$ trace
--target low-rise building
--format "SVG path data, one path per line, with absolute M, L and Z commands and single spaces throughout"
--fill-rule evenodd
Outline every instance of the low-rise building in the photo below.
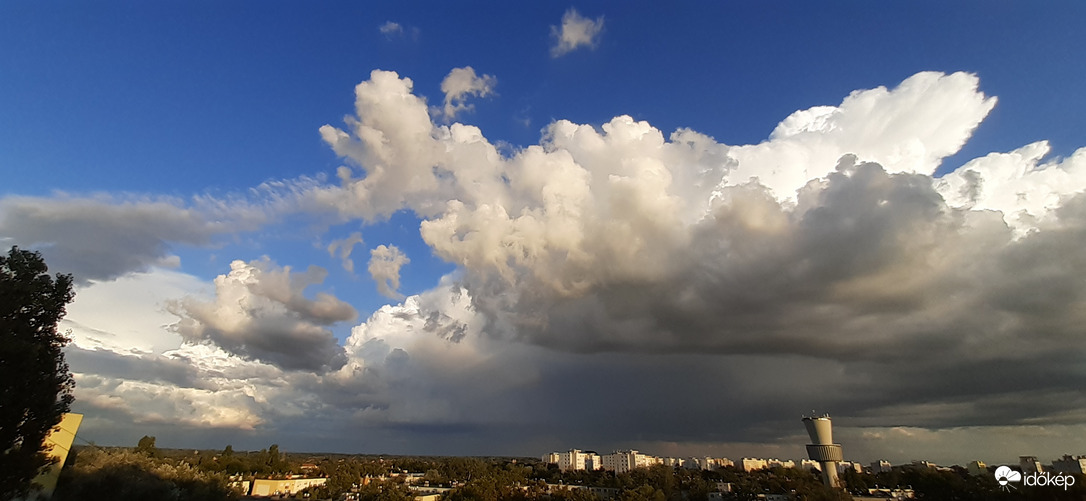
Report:
M 323 485 L 327 482 L 328 478 L 291 478 L 289 479 L 255 479 L 252 483 L 252 487 L 251 496 L 265 496 L 292 495 L 308 488 Z

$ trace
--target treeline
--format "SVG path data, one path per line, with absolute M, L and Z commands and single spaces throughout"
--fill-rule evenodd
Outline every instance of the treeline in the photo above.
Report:
M 711 471 L 676 468 L 660 465 L 617 474 L 604 471 L 577 471 L 561 472 L 553 465 L 538 464 L 534 465 L 507 464 L 502 467 L 493 466 L 489 474 L 467 482 L 450 491 L 443 499 L 451 501 L 485 500 L 512 501 L 552 500 L 589 501 L 604 499 L 601 495 L 585 487 L 596 487 L 608 490 L 600 492 L 619 501 L 701 501 L 709 499 L 710 493 L 718 491 L 718 485 L 727 484 L 731 492 L 723 494 L 726 499 L 753 500 L 764 494 L 789 493 L 800 499 L 833 501 L 851 499 L 845 492 L 826 489 L 820 482 L 819 477 L 808 471 L 780 468 L 743 474 L 732 468 Z M 554 484 L 566 486 L 553 489 Z
M 893 486 L 908 486 L 916 492 L 918 497 L 929 499 L 949 499 L 965 501 L 1016 500 L 1058 501 L 1063 500 L 1086 501 L 1086 475 L 1076 475 L 1076 482 L 1066 490 L 1061 487 L 1026 487 L 1020 484 L 1011 484 L 1007 486 L 1000 486 L 993 475 L 972 475 L 964 468 L 956 466 L 949 469 L 940 469 L 917 466 L 895 467 L 892 471 L 873 474 L 848 471 L 841 477 L 849 489 L 855 492 L 865 492 L 869 488 Z
M 827 490 L 815 470 L 776 468 L 745 473 L 731 467 L 710 471 L 655 466 L 618 474 L 604 471 L 559 471 L 556 467 L 531 458 L 494 458 L 365 456 L 338 454 L 291 454 L 281 452 L 276 444 L 260 451 L 235 452 L 230 445 L 220 451 L 158 450 L 152 437 L 144 437 L 135 449 L 82 447 L 74 449 L 62 474 L 54 500 L 63 500 L 237 500 L 242 494 L 231 482 L 256 478 L 284 478 L 293 474 L 327 477 L 329 481 L 298 496 L 313 499 L 341 500 L 349 493 L 360 501 L 411 501 L 416 494 L 407 486 L 409 471 L 413 485 L 441 488 L 443 501 L 593 501 L 603 499 L 622 501 L 700 501 L 723 489 L 723 499 L 754 500 L 768 494 L 789 494 L 793 499 L 833 501 L 850 499 L 849 493 L 864 494 L 872 487 L 911 487 L 919 497 L 930 499 L 985 500 L 1014 499 L 1086 499 L 1086 479 L 1080 477 L 1071 489 L 1035 488 L 1005 492 L 991 476 L 971 476 L 963 469 L 904 468 L 876 475 L 847 472 L 841 476 L 846 490 Z
M 234 481 L 262 478 L 284 477 L 300 471 L 300 462 L 290 460 L 274 445 L 257 452 L 234 452 L 229 444 L 223 451 L 160 450 L 155 445 L 155 437 L 143 436 L 135 448 L 105 448 L 92 445 L 74 447 L 61 474 L 54 499 L 62 501 L 71 500 L 161 500 L 184 501 L 208 500 L 212 501 L 237 499 L 243 494 Z
M 146 500 L 189 501 L 207 500 L 212 501 L 239 499 L 241 493 L 229 486 L 229 478 L 226 474 L 202 470 L 185 462 L 128 450 L 110 450 L 94 447 L 81 447 L 71 454 L 59 480 L 53 499 L 57 501 L 113 501 Z

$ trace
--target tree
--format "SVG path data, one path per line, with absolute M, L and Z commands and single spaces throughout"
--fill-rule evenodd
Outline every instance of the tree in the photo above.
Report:
M 74 381 L 61 351 L 70 339 L 57 331 L 58 323 L 65 313 L 65 307 L 74 298 L 71 275 L 57 274 L 54 279 L 47 274 L 48 269 L 40 253 L 12 247 L 7 256 L 0 255 L 0 382 L 0 456 L 0 499 L 26 496 L 34 477 L 51 462 L 44 452 L 44 439 L 70 409 Z
M 150 457 L 158 457 L 159 455 L 155 443 L 157 439 L 153 436 L 144 435 L 138 442 L 136 452 L 144 454 Z

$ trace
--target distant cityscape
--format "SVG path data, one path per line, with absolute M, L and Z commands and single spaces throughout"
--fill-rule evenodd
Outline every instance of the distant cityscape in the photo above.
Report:
M 646 468 L 659 465 L 692 469 L 711 470 L 726 467 L 733 467 L 742 472 L 750 472 L 777 467 L 822 470 L 820 462 L 808 459 L 789 459 L 745 457 L 735 460 L 724 457 L 668 457 L 649 455 L 636 450 L 621 450 L 602 455 L 592 450 L 571 449 L 563 452 L 552 452 L 541 457 L 543 462 L 556 465 L 561 471 L 600 470 L 622 473 L 637 468 Z M 990 475 L 995 465 L 989 465 L 983 461 L 975 460 L 963 465 L 941 465 L 925 460 L 918 460 L 896 465 L 886 460 L 879 460 L 866 464 L 856 461 L 843 461 L 836 463 L 837 474 L 843 474 L 847 471 L 874 474 L 889 472 L 895 468 L 918 467 L 940 470 L 951 470 L 954 466 L 963 467 L 973 475 Z M 1069 474 L 1086 474 L 1086 455 L 1065 455 L 1048 463 L 1043 463 L 1034 456 L 1021 456 L 1018 465 L 1021 472 L 1055 472 Z
M 533 482 L 538 499 L 565 499 L 563 492 L 580 491 L 590 499 L 609 500 L 621 497 L 623 484 L 604 480 L 663 466 L 677 475 L 693 475 L 704 478 L 703 500 L 739 499 L 752 486 L 742 485 L 744 476 L 790 477 L 800 478 L 816 472 L 827 490 L 843 493 L 848 487 L 850 499 L 913 499 L 925 495 L 901 480 L 903 475 L 948 475 L 952 478 L 975 477 L 992 485 L 1005 486 L 1015 481 L 1029 486 L 1028 476 L 1063 475 L 1086 475 L 1086 455 L 1064 455 L 1045 464 L 1035 456 L 1021 456 L 1015 473 L 1005 465 L 989 465 L 977 459 L 965 465 L 944 466 L 921 460 L 895 465 L 886 460 L 864 463 L 844 460 L 842 445 L 833 443 L 831 418 L 826 414 L 802 418 L 812 443 L 807 445 L 808 459 L 790 459 L 747 457 L 736 459 L 709 456 L 687 457 L 654 456 L 631 448 L 603 454 L 590 450 L 573 449 L 545 454 L 540 458 L 547 467 L 538 470 L 513 458 L 501 461 L 500 469 L 528 467 L 521 480 L 513 480 L 515 490 L 527 491 Z M 235 453 L 230 445 L 221 452 L 185 454 L 180 463 L 227 475 L 221 490 L 255 498 L 320 495 L 344 501 L 370 499 L 363 494 L 398 488 L 405 497 L 419 501 L 434 501 L 463 499 L 453 494 L 458 489 L 470 499 L 472 468 L 452 467 L 445 461 L 409 460 L 399 465 L 377 458 L 378 467 L 353 466 L 344 459 L 308 457 L 302 461 L 290 461 L 274 446 L 257 454 Z M 55 459 L 54 465 L 37 478 L 43 496 L 52 496 L 84 416 L 69 412 L 47 440 L 49 455 Z M 159 457 L 152 437 L 143 437 L 134 452 L 146 462 Z M 118 460 L 131 463 L 133 456 L 112 456 L 95 449 L 83 463 Z M 1046 486 L 1069 487 L 1078 481 L 1073 476 L 1053 480 L 1045 476 Z M 802 498 L 793 492 L 763 493 L 766 500 L 792 500 Z M 893 487 L 866 484 L 859 475 L 882 475 Z M 576 472 L 611 472 L 586 483 Z M 784 476 L 779 469 L 790 470 Z
M 736 461 L 723 457 L 662 457 L 642 453 L 637 450 L 621 450 L 602 455 L 594 451 L 575 449 L 543 455 L 542 462 L 556 466 L 560 472 L 591 471 L 603 470 L 620 474 L 641 468 L 649 468 L 659 465 L 667 467 L 710 471 L 732 467 L 741 472 L 747 473 L 776 468 L 797 469 L 819 473 L 826 489 L 836 490 L 844 487 L 841 478 L 847 474 L 859 475 L 892 473 L 895 469 L 924 470 L 952 472 L 964 469 L 969 476 L 993 478 L 1002 487 L 1017 482 L 1050 485 L 1069 487 L 1075 483 L 1074 475 L 1086 474 L 1086 456 L 1065 455 L 1045 466 L 1034 456 L 1021 456 L 1019 462 L 1020 472 L 1015 472 L 1006 465 L 991 468 L 981 460 L 975 460 L 964 466 L 943 467 L 928 461 L 914 461 L 906 465 L 895 466 L 885 460 L 877 460 L 866 467 L 860 462 L 844 460 L 842 445 L 833 442 L 832 420 L 829 414 L 803 416 L 802 421 L 812 442 L 806 445 L 809 459 L 788 459 L 744 457 Z M 875 486 L 866 490 L 865 494 L 873 496 L 858 499 L 913 499 L 917 494 L 910 488 L 885 489 Z M 723 494 L 733 492 L 729 482 L 718 482 L 710 499 L 722 499 Z M 1046 472 L 1056 473 L 1060 477 L 1053 479 Z M 791 499 L 788 495 L 780 499 Z

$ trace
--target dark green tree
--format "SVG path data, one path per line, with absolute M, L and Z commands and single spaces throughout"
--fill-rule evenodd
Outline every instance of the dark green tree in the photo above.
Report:
M 65 314 L 65 307 L 74 298 L 71 275 L 57 274 L 55 278 L 48 275 L 48 269 L 40 253 L 12 247 L 7 256 L 0 255 L 0 382 L 0 456 L 0 500 L 23 496 L 29 491 L 33 478 L 50 462 L 43 450 L 44 440 L 70 408 L 74 383 L 62 351 L 69 339 L 57 330 L 58 323 Z
M 156 440 L 155 436 L 150 436 L 144 435 L 138 442 L 136 452 L 144 454 L 150 457 L 157 457 L 159 456 L 157 448 L 155 444 Z

